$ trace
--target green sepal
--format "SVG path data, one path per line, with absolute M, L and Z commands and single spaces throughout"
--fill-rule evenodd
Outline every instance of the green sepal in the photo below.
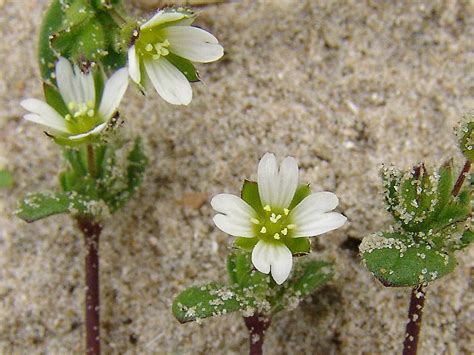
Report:
M 241 192 L 241 198 L 246 202 L 256 211 L 258 215 L 265 215 L 258 191 L 258 185 L 256 182 L 245 180 Z
M 303 255 L 308 254 L 311 250 L 311 248 L 310 239 L 306 237 L 303 237 L 299 238 L 292 238 L 285 241 L 285 245 L 289 248 L 293 255 Z
M 70 113 L 60 93 L 55 87 L 50 84 L 44 81 L 43 85 L 43 89 L 46 101 L 49 105 L 57 111 L 60 115 L 64 117 L 68 114 Z
M 182 73 L 183 73 L 189 82 L 199 82 L 200 80 L 199 75 L 197 71 L 191 61 L 188 60 L 170 52 L 166 57 L 166 59 L 170 62 Z
M 463 116 L 463 117 L 459 125 L 458 130 L 458 135 L 460 147 L 464 155 L 469 161 L 474 162 L 474 110 Z
M 361 244 L 360 249 L 363 260 L 367 267 L 384 286 L 391 287 L 413 287 L 440 278 L 453 271 L 456 265 L 456 260 L 453 253 L 443 249 L 436 249 L 424 242 L 415 242 L 413 237 L 397 232 L 386 232 L 384 233 L 378 233 L 364 238 Z
M 21 202 L 16 214 L 18 217 L 29 223 L 45 218 L 52 215 L 65 213 L 84 214 L 88 213 L 87 204 L 88 201 L 82 198 L 76 193 L 33 193 L 27 195 Z
M 259 239 L 257 238 L 236 237 L 233 243 L 234 247 L 248 251 L 252 251 L 255 245 L 258 243 Z
M 173 314 L 179 322 L 184 323 L 201 319 L 229 313 L 241 309 L 242 305 L 232 288 L 220 284 L 212 283 L 207 285 L 191 287 L 181 292 L 173 301 L 172 310 Z
M 333 279 L 334 275 L 334 266 L 332 263 L 323 261 L 309 260 L 311 261 L 303 261 L 296 263 L 293 273 L 289 280 L 281 286 L 272 302 L 272 315 L 282 310 L 290 304 L 294 304 L 296 299 L 302 300 L 306 296 L 314 292 L 319 288 Z
M 14 180 L 12 175 L 9 171 L 5 170 L 0 170 L 0 188 L 8 188 L 13 186 Z
M 297 206 L 301 201 L 312 193 L 311 189 L 309 184 L 302 184 L 304 185 L 299 185 L 291 202 L 289 208 L 290 210 Z

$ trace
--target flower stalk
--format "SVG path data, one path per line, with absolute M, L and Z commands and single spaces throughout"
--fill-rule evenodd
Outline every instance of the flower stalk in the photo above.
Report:
M 264 335 L 271 323 L 271 318 L 265 316 L 259 313 L 255 313 L 254 315 L 247 317 L 243 317 L 246 326 L 249 331 L 249 355 L 262 355 L 263 351 Z
M 78 225 L 84 236 L 86 252 L 85 259 L 85 282 L 86 286 L 85 305 L 86 344 L 86 354 L 92 355 L 96 355 L 100 354 L 100 298 L 99 275 L 99 239 L 102 229 L 102 225 L 89 218 L 78 218 Z

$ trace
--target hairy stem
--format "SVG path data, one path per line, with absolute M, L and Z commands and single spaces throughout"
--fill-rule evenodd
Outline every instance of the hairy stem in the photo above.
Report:
M 78 218 L 78 226 L 84 235 L 85 239 L 86 254 L 85 259 L 85 281 L 86 285 L 85 310 L 86 340 L 86 354 L 95 355 L 100 355 L 100 305 L 99 282 L 99 239 L 102 229 L 102 225 L 88 218 Z
M 244 321 L 246 326 L 249 331 L 249 355 L 263 355 L 263 350 L 264 336 L 266 331 L 270 325 L 271 319 L 268 317 L 258 313 L 256 313 L 253 315 L 248 317 L 244 317 Z
M 417 348 L 422 319 L 423 309 L 425 299 L 426 291 L 423 285 L 419 285 L 412 289 L 410 304 L 408 314 L 408 322 L 406 326 L 405 337 L 403 351 L 403 355 L 417 355 Z
M 89 174 L 93 177 L 97 176 L 96 175 L 95 158 L 95 154 L 93 146 L 90 144 L 88 144 L 87 147 L 87 158 Z
M 468 160 L 466 160 L 466 162 L 463 167 L 463 168 L 460 173 L 460 174 L 457 179 L 453 188 L 452 193 L 453 196 L 457 196 L 459 193 L 467 175 L 471 167 L 471 162 Z

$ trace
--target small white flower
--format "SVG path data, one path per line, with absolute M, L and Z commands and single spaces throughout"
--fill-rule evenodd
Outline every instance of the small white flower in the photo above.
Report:
M 219 213 L 214 216 L 214 222 L 219 229 L 235 237 L 256 238 L 252 253 L 252 262 L 256 269 L 263 273 L 270 273 L 277 284 L 282 284 L 288 277 L 292 268 L 292 253 L 287 245 L 292 238 L 299 238 L 316 236 L 330 231 L 340 227 L 346 222 L 347 218 L 338 212 L 330 212 L 338 206 L 338 199 L 336 195 L 330 192 L 321 192 L 310 194 L 294 207 L 290 206 L 298 187 L 298 168 L 296 160 L 290 156 L 284 159 L 279 170 L 276 158 L 273 154 L 266 153 L 261 160 L 258 167 L 258 192 L 261 204 L 258 212 L 241 198 L 230 194 L 220 194 L 215 196 L 211 202 L 212 207 Z
M 196 74 L 191 62 L 206 63 L 215 61 L 223 56 L 223 48 L 212 34 L 199 28 L 190 26 L 196 17 L 192 12 L 173 10 L 161 10 L 149 20 L 140 26 L 140 30 L 135 33 L 137 37 L 128 51 L 128 66 L 131 79 L 142 87 L 146 75 L 161 97 L 169 103 L 177 105 L 188 105 L 192 98 L 192 90 L 187 76 Z
M 48 104 L 40 100 L 32 98 L 21 101 L 21 106 L 32 113 L 24 115 L 25 119 L 42 125 L 50 129 L 55 139 L 66 144 L 76 144 L 91 139 L 103 131 L 116 111 L 128 85 L 128 72 L 126 67 L 116 71 L 106 82 L 102 92 L 97 92 L 92 71 L 84 75 L 77 66 L 72 67 L 71 63 L 66 59 L 61 57 L 56 64 L 55 73 L 59 94 L 54 108 Z M 57 93 L 55 89 L 51 88 Z

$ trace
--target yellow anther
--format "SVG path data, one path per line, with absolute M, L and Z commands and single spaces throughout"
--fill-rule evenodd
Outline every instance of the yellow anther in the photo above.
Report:
M 166 38 L 165 41 L 161 44 L 164 46 L 169 46 L 170 44 L 170 43 Z
M 282 231 L 281 229 L 281 235 L 282 233 L 285 237 L 287 235 L 288 231 L 287 227 L 286 229 L 285 227 Z
M 65 119 L 67 121 L 71 121 L 72 120 L 72 116 L 70 114 L 66 114 Z
M 95 105 L 93 100 L 89 100 L 86 104 L 88 108 L 93 109 Z
M 152 56 L 153 60 L 158 60 L 160 58 L 160 54 L 156 54 Z
M 293 229 L 297 226 L 294 224 L 290 224 L 286 226 L 288 227 L 286 228 L 291 229 Z
M 263 209 L 268 212 L 272 211 L 271 210 L 271 208 L 268 204 L 264 206 Z
M 280 235 L 277 233 L 275 233 L 273 237 L 274 239 L 279 240 L 280 239 Z
M 71 110 L 73 110 L 75 108 L 76 104 L 74 102 L 70 102 L 68 105 L 68 109 Z
M 257 225 L 261 223 L 260 222 L 259 220 L 255 218 L 251 218 L 250 220 L 252 223 Z
M 266 234 L 267 230 L 265 226 L 263 226 L 260 231 L 260 233 L 264 234 L 265 232 Z
M 94 115 L 94 110 L 90 109 L 87 113 L 87 114 L 89 117 L 93 117 Z
M 145 50 L 149 52 L 153 50 L 153 45 L 149 43 L 145 46 Z
M 288 216 L 289 212 L 290 212 L 289 209 L 285 208 L 284 211 L 285 216 Z
M 165 48 L 161 48 L 160 53 L 161 55 L 165 56 L 169 54 L 169 50 Z

